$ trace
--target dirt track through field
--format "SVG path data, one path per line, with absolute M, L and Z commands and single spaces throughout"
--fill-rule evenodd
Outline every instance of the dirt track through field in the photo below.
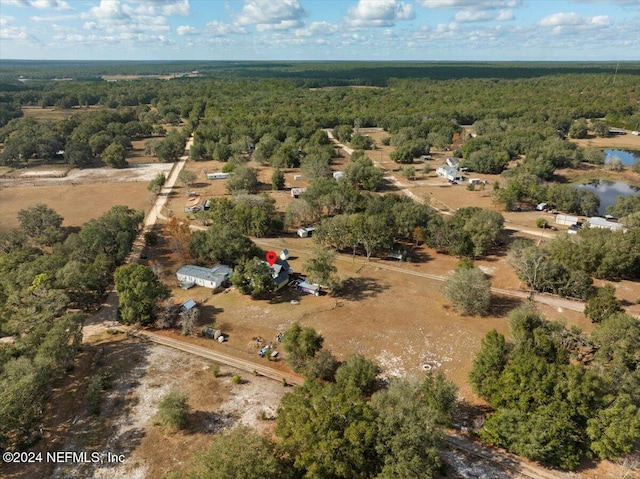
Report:
M 150 341 L 203 357 L 231 367 L 279 381 L 286 380 L 287 385 L 300 385 L 304 383 L 304 378 L 296 374 L 283 371 L 267 366 L 242 359 L 182 341 L 169 338 L 149 331 L 141 332 L 132 333 L 141 339 Z
M 364 266 L 368 266 L 398 272 L 404 274 L 416 276 L 442 282 L 448 280 L 447 276 L 409 270 L 398 266 L 394 266 L 380 262 L 375 262 L 356 259 L 347 255 L 337 254 L 336 257 L 339 260 L 358 263 Z M 539 293 L 532 296 L 534 301 L 552 306 L 579 312 L 583 312 L 585 304 L 586 303 Z M 525 299 L 530 298 L 530 293 L 523 291 L 517 291 L 491 287 L 492 293 Z M 255 243 L 272 248 L 280 247 L 276 243 L 262 240 L 254 239 Z M 313 254 L 312 249 L 300 248 L 292 248 L 287 246 L 288 251 L 309 254 Z

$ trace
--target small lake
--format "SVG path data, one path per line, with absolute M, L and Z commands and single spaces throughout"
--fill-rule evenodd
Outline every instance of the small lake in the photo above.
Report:
M 617 182 L 602 180 L 595 180 L 589 183 L 580 185 L 576 185 L 576 188 L 589 190 L 595 193 L 600 199 L 600 206 L 598 212 L 601 215 L 606 214 L 606 207 L 615 204 L 618 197 L 637 194 L 640 192 L 640 188 L 635 187 L 623 182 Z
M 640 160 L 640 152 L 636 151 L 623 150 L 615 149 L 604 149 L 605 157 L 605 163 L 616 157 L 621 160 L 623 165 L 629 166 L 635 164 L 636 160 Z

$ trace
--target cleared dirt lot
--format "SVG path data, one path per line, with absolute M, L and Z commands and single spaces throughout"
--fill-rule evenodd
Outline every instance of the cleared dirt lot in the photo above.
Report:
M 0 178 L 0 233 L 18 225 L 16 211 L 44 202 L 64 217 L 64 227 L 78 227 L 90 219 L 98 217 L 115 205 L 126 205 L 132 208 L 146 210 L 150 208 L 152 198 L 147 189 L 148 182 L 161 172 L 168 174 L 173 164 L 155 164 L 135 165 L 129 168 L 118 170 L 110 168 L 69 169 L 63 166 L 53 166 L 21 169 L 12 171 L 8 177 Z

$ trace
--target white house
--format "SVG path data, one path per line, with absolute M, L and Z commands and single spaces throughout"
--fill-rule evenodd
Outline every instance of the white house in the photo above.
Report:
M 457 169 L 460 165 L 460 161 L 458 158 L 452 157 L 448 157 L 447 159 L 446 157 L 445 163 L 449 166 Z
M 450 166 L 446 164 L 443 164 L 436 169 L 436 173 L 437 175 L 450 181 L 454 181 L 463 180 L 457 168 Z
M 230 278 L 232 272 L 232 268 L 226 265 L 219 265 L 213 268 L 207 268 L 195 265 L 183 265 L 176 273 L 176 277 L 181 284 L 187 287 L 195 285 L 206 287 L 212 289 L 220 289 L 226 281 Z
M 586 223 L 590 228 L 594 228 L 607 229 L 614 231 L 626 231 L 627 229 L 625 226 L 619 223 L 611 221 L 601 217 L 590 217 L 586 219 Z

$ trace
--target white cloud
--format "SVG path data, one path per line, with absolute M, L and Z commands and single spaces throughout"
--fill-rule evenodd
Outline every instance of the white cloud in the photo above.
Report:
M 189 0 L 133 0 L 138 1 L 142 4 L 151 9 L 151 14 L 156 13 L 155 7 L 159 7 L 163 15 L 172 16 L 177 15 L 182 16 L 186 16 L 190 15 L 190 7 Z
M 555 13 L 542 18 L 537 24 L 543 27 L 563 27 L 590 26 L 594 27 L 603 26 L 607 26 L 611 24 L 610 17 L 606 16 L 583 17 L 574 12 L 567 13 L 559 12 L 560 13 Z
M 346 20 L 347 25 L 358 28 L 377 27 L 390 27 L 394 25 L 397 20 L 412 20 L 415 16 L 412 5 L 408 3 L 400 2 L 396 0 L 359 0 L 356 6 L 348 10 L 350 16 Z
M 232 34 L 245 34 L 247 33 L 246 29 L 238 25 L 215 21 L 207 22 L 205 33 L 211 36 L 217 37 L 221 37 L 226 36 Z
M 434 9 L 438 8 L 447 9 L 457 9 L 462 8 L 466 10 L 489 10 L 520 7 L 524 4 L 523 0 L 420 0 L 419 3 L 424 7 Z
M 513 20 L 515 17 L 512 10 L 501 10 L 496 17 L 495 20 L 500 22 Z
M 376 27 L 389 27 L 394 25 L 397 20 L 410 20 L 416 17 L 411 4 L 406 3 L 395 0 L 359 0 L 356 6 L 348 10 L 349 16 L 346 21 L 349 25 L 357 28 Z
M 186 25 L 184 26 L 178 26 L 176 30 L 176 33 L 181 36 L 190 35 L 197 35 L 200 31 L 196 28 L 191 26 Z
M 492 13 L 488 11 L 476 10 L 463 10 L 456 13 L 454 18 L 458 22 L 475 22 L 493 20 L 496 16 Z
M 283 30 L 296 28 L 300 28 L 303 24 L 302 18 L 306 17 L 306 12 L 301 6 L 298 0 L 282 0 L 278 1 L 268 0 L 246 0 L 242 10 L 236 17 L 236 21 L 240 26 L 251 25 L 255 25 L 259 31 L 274 30 Z
M 298 37 L 324 36 L 333 35 L 339 30 L 339 26 L 335 24 L 324 21 L 316 21 L 305 27 L 295 31 L 295 36 Z
M 13 6 L 27 7 L 31 7 L 37 9 L 48 9 L 67 10 L 71 9 L 70 5 L 64 0 L 3 0 L 2 3 Z
M 127 7 L 123 8 L 119 0 L 101 0 L 99 5 L 92 7 L 86 12 L 81 14 L 81 17 L 87 19 L 95 19 L 99 21 L 104 21 L 108 22 L 117 20 L 121 21 L 130 19 L 130 15 L 126 13 Z

